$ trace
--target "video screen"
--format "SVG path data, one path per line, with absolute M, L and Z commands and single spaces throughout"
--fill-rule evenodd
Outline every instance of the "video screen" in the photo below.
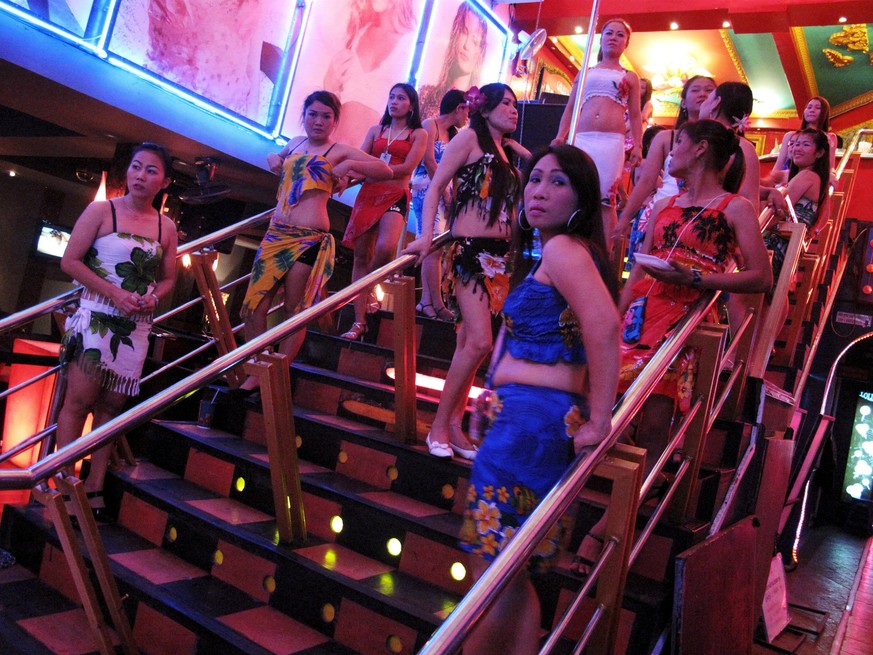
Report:
M 861 391 L 858 396 L 843 484 L 844 500 L 851 499 L 869 501 L 873 500 L 873 392 Z
M 37 252 L 41 254 L 57 257 L 62 257 L 67 246 L 71 234 L 70 230 L 49 225 L 41 225 L 36 247 Z

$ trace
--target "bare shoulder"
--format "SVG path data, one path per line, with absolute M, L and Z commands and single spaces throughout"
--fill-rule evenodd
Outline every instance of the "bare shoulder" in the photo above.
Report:
M 547 241 L 542 250 L 542 264 L 547 273 L 557 272 L 566 268 L 572 263 L 571 269 L 583 264 L 593 263 L 593 259 L 587 246 L 580 239 L 564 234 L 553 236 Z
M 757 223 L 757 217 L 755 208 L 751 202 L 745 197 L 735 193 L 728 203 L 725 208 L 725 214 L 729 221 L 736 219 L 742 220 L 749 217 Z

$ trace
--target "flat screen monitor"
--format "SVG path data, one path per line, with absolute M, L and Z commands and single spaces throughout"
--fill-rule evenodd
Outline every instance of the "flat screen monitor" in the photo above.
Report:
M 68 244 L 71 233 L 71 229 L 46 224 L 42 224 L 38 234 L 36 248 L 37 253 L 53 257 L 62 257 Z
M 873 501 L 873 391 L 860 391 L 857 398 L 855 416 L 853 422 L 846 467 L 843 480 L 843 499 L 849 501 L 854 500 Z

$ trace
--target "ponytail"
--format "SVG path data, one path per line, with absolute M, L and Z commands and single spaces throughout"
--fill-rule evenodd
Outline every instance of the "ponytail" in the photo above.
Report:
M 734 151 L 729 162 L 730 162 L 722 184 L 724 190 L 732 194 L 736 194 L 739 190 L 745 174 L 745 164 L 743 151 L 738 138 L 737 138 Z

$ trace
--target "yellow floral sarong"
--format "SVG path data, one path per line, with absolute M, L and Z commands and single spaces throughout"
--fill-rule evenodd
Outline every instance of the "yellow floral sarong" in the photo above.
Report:
M 245 320 L 269 293 L 279 284 L 295 262 L 311 247 L 317 247 L 319 250 L 306 285 L 304 296 L 293 312 L 297 313 L 312 305 L 318 293 L 333 273 L 335 253 L 334 237 L 328 232 L 306 227 L 271 223 L 258 249 L 253 267 L 248 289 L 242 306 L 241 315 Z

